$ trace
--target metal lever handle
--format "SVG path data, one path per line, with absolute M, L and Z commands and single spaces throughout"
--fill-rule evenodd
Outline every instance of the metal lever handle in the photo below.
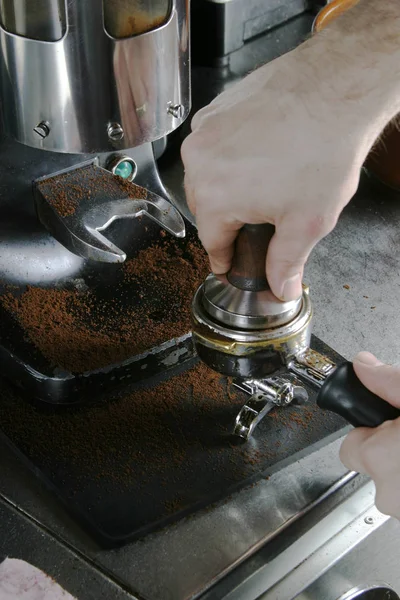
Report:
M 346 362 L 337 367 L 327 378 L 319 391 L 316 401 L 319 407 L 335 413 L 341 416 L 355 427 L 376 427 L 389 420 L 393 420 L 400 417 L 400 410 L 394 407 L 384 400 L 367 389 L 356 376 L 352 363 Z
M 234 286 L 243 290 L 256 292 L 270 289 L 266 276 L 266 258 L 269 244 L 275 232 L 275 228 L 272 224 L 266 223 L 267 224 L 255 225 L 245 224 L 239 232 L 235 242 L 235 248 L 233 260 L 231 268 L 227 276 L 228 281 Z

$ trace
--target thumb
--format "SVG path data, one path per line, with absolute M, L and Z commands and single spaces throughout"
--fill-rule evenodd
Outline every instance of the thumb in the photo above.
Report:
M 310 244 L 306 239 L 298 235 L 289 224 L 283 221 L 276 227 L 276 231 L 271 241 L 268 249 L 266 267 L 268 281 L 272 291 L 280 300 L 289 301 L 294 300 L 301 296 L 302 292 L 302 282 L 304 266 L 310 251 Z
M 400 408 L 400 367 L 388 365 L 382 363 L 371 354 L 366 352 L 362 352 L 355 357 L 353 363 L 354 369 L 357 376 L 360 380 L 368 389 L 394 406 Z
M 205 249 L 209 255 L 211 265 L 211 269 L 214 274 L 219 275 L 227 273 L 230 269 L 234 250 L 234 242 L 236 238 L 238 230 L 241 228 L 242 224 L 237 222 L 233 223 L 227 223 L 217 218 L 210 218 L 204 219 L 203 215 L 199 214 L 196 221 L 199 237 Z
M 332 230 L 336 223 L 336 219 L 328 216 L 323 217 L 317 216 L 306 218 L 302 215 L 291 213 L 276 223 L 276 232 L 271 241 L 267 257 L 267 277 L 273 293 L 282 300 L 289 301 L 297 299 L 302 293 L 302 281 L 304 266 L 315 244 Z

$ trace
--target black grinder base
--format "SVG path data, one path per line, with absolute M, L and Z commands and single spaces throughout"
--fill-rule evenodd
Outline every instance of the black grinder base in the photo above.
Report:
M 78 407 L 43 407 L 25 402 L 4 381 L 0 383 L 0 434 L 24 462 L 60 500 L 67 510 L 102 546 L 109 547 L 120 545 L 171 523 L 271 474 L 278 469 L 281 461 L 296 461 L 296 455 L 344 427 L 343 419 L 316 408 L 314 391 L 309 387 L 310 401 L 306 406 L 291 406 L 274 410 L 269 418 L 260 423 L 250 443 L 238 444 L 231 436 L 237 412 L 248 396 L 236 392 L 226 380 L 201 365 L 193 372 L 193 362 L 189 361 L 174 371 L 176 378 L 163 383 L 160 375 L 148 379 L 140 388 L 110 400 Z M 313 337 L 312 346 L 336 362 L 341 358 L 323 343 Z

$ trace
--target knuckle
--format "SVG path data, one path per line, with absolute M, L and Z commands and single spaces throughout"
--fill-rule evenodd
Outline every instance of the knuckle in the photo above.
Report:
M 331 213 L 326 214 L 321 214 L 314 216 L 308 220 L 307 227 L 307 232 L 312 238 L 319 239 L 326 236 L 333 230 L 337 223 L 338 215 Z

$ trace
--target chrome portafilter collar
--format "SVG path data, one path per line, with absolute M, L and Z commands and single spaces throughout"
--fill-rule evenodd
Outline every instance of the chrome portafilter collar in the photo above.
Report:
M 236 377 L 264 377 L 282 367 L 293 357 L 308 347 L 310 343 L 313 311 L 307 287 L 303 289 L 302 297 L 294 303 L 283 303 L 282 312 L 264 315 L 265 323 L 269 322 L 269 326 L 255 329 L 257 318 L 253 316 L 250 327 L 245 328 L 237 326 L 246 322 L 239 312 L 231 312 L 225 322 L 219 319 L 220 315 L 226 317 L 228 311 L 212 302 L 212 315 L 209 311 L 210 301 L 206 294 L 206 282 L 198 288 L 193 300 L 192 309 L 193 341 L 198 354 L 202 361 L 214 370 L 226 375 Z
M 227 276 L 219 277 L 210 274 L 194 295 L 192 307 L 193 341 L 199 357 L 209 366 L 218 372 L 236 377 L 252 377 L 261 378 L 277 370 L 292 357 L 309 346 L 311 333 L 312 309 L 307 287 L 303 289 L 302 297 L 290 302 L 282 302 L 272 294 L 266 279 L 265 268 L 268 245 L 274 234 L 274 229 L 270 224 L 253 226 L 245 225 L 238 234 L 231 268 Z

